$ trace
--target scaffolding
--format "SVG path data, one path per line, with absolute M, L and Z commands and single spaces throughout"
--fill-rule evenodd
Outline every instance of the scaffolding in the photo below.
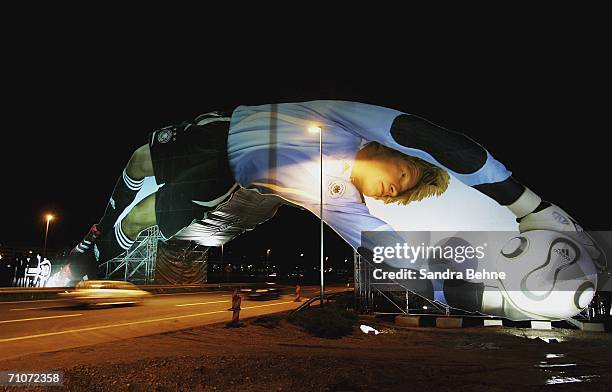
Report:
M 377 314 L 450 314 L 450 307 L 444 305 L 421 296 L 409 289 L 396 282 L 373 282 L 372 277 L 374 266 L 355 251 L 354 254 L 354 280 L 355 308 L 362 313 Z
M 100 269 L 105 270 L 105 279 L 112 280 L 124 280 L 139 284 L 152 284 L 155 279 L 155 272 L 157 253 L 157 247 L 160 236 L 159 230 L 156 225 L 143 231 L 139 234 L 131 248 L 124 254 L 101 264 Z

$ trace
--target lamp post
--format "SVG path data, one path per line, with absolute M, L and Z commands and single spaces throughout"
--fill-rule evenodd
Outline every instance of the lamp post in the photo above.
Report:
M 319 126 L 313 126 L 309 128 L 309 132 L 319 134 L 319 143 L 320 177 L 320 303 L 322 307 L 324 303 L 324 258 L 323 215 L 323 165 L 322 142 L 322 128 Z
M 224 254 L 224 246 L 225 245 L 221 244 L 220 263 L 221 274 L 221 278 L 222 280 L 223 274 L 227 273 L 225 271 L 225 269 L 223 263 L 224 262 L 223 258 Z M 226 278 L 227 280 L 227 277 Z
M 266 273 L 269 267 L 269 256 L 271 249 L 267 249 L 266 254 Z
M 45 237 L 44 244 L 43 257 L 46 257 L 47 239 L 48 235 L 49 225 L 50 221 L 54 219 L 54 216 L 51 214 L 47 214 L 46 217 L 46 224 Z

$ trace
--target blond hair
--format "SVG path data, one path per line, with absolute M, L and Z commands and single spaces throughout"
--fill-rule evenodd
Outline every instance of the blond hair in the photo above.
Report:
M 376 198 L 385 202 L 385 204 L 394 203 L 405 205 L 415 201 L 420 201 L 428 197 L 439 196 L 447 190 L 450 180 L 449 174 L 444 170 L 435 165 L 416 157 L 410 156 L 375 142 L 372 142 L 377 144 L 380 152 L 398 157 L 416 166 L 422 174 L 421 178 L 416 185 L 401 194 L 394 197 L 387 196 Z

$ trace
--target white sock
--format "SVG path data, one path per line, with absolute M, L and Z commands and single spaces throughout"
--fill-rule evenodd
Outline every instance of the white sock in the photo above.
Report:
M 134 240 L 132 240 L 123 232 L 121 222 L 118 222 L 115 226 L 115 237 L 117 241 L 117 242 L 122 249 L 127 250 L 131 247 L 134 242 Z
M 517 218 L 521 218 L 527 215 L 535 210 L 540 204 L 542 200 L 541 198 L 529 189 L 525 187 L 525 190 L 517 200 L 513 203 L 507 206 L 513 213 Z

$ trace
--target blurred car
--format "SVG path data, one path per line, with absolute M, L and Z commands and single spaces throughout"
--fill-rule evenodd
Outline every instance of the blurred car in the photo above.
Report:
M 268 283 L 269 286 L 265 287 L 255 286 L 257 287 L 243 288 L 240 290 L 240 294 L 243 294 L 247 299 L 254 300 L 267 300 L 278 299 L 280 296 L 280 291 L 275 287 L 271 287 L 272 284 Z
M 99 280 L 83 280 L 78 283 L 74 289 L 63 293 L 59 293 L 60 297 L 68 300 L 75 305 L 84 306 L 95 306 L 125 304 L 136 304 L 142 302 L 152 295 L 148 292 L 140 289 L 131 282 L 123 281 Z

